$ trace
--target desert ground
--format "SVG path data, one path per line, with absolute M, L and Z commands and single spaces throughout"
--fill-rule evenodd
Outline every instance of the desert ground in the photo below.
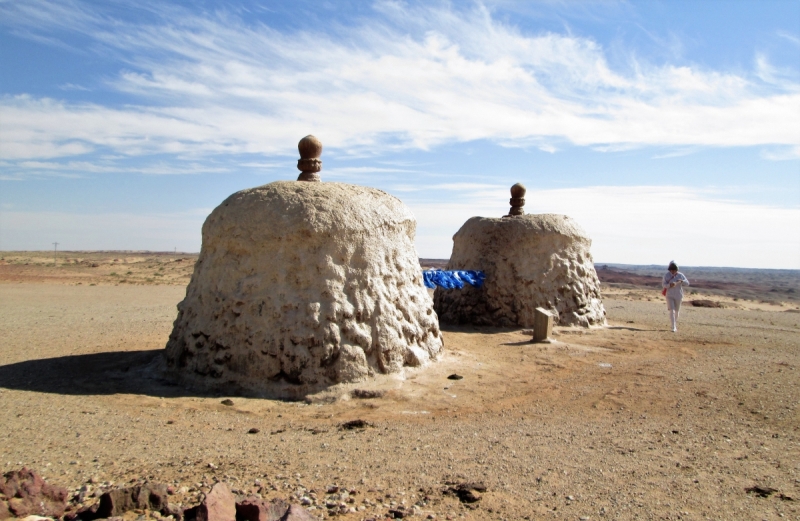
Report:
M 226 481 L 238 494 L 287 499 L 304 504 L 314 515 L 349 520 L 381 519 L 398 510 L 419 519 L 567 519 L 571 520 L 632 519 L 800 519 L 800 309 L 791 289 L 799 287 L 797 272 L 781 273 L 780 284 L 748 279 L 737 295 L 735 277 L 715 288 L 694 287 L 684 302 L 678 333 L 671 333 L 660 290 L 635 277 L 602 285 L 609 326 L 590 329 L 556 327 L 552 344 L 533 344 L 523 330 L 443 326 L 446 352 L 436 364 L 358 384 L 342 386 L 298 402 L 199 394 L 179 387 L 159 376 L 159 361 L 197 255 L 136 252 L 59 252 L 54 264 L 53 252 L 0 252 L 0 471 L 7 472 L 24 466 L 39 471 L 48 482 L 68 487 L 82 505 L 92 503 L 102 490 L 144 480 L 172 485 L 172 502 L 192 505 L 215 481 Z M 451 492 L 460 483 L 483 483 L 470 504 Z M 613 267 L 605 269 L 631 277 L 649 274 Z M 691 299 L 708 300 L 722 307 L 693 307 Z M 354 420 L 362 420 L 359 428 L 346 428 Z

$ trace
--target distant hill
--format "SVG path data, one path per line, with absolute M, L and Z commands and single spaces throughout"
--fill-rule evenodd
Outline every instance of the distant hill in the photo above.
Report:
M 447 259 L 428 259 L 420 258 L 420 264 L 423 269 L 445 269 L 447 264 L 450 261 Z
M 736 298 L 765 301 L 800 301 L 800 270 L 782 270 L 720 267 L 700 267 L 682 266 L 681 271 L 691 281 L 689 291 L 725 295 Z M 660 288 L 662 278 L 667 269 L 663 266 L 598 263 L 594 266 L 601 282 L 611 285 Z

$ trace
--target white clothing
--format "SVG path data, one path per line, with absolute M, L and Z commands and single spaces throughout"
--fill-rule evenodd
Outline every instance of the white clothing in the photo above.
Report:
M 677 332 L 677 325 L 682 299 L 684 295 L 683 290 L 683 286 L 689 286 L 689 281 L 682 273 L 678 272 L 674 275 L 668 271 L 665 275 L 662 281 L 662 287 L 666 289 L 666 299 L 671 322 L 672 332 Z M 676 284 L 672 287 L 669 287 L 672 283 Z
M 666 297 L 676 299 L 679 301 L 684 297 L 683 286 L 690 286 L 688 279 L 680 272 L 678 272 L 674 275 L 667 271 L 662 281 L 662 287 L 667 289 Z M 675 283 L 675 287 L 670 287 L 670 283 Z

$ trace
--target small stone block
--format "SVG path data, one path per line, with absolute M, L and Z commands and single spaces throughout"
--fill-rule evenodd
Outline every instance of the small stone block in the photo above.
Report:
M 554 314 L 547 310 L 540 307 L 536 308 L 534 313 L 533 342 L 546 342 L 551 341 L 550 338 L 552 331 L 554 319 Z

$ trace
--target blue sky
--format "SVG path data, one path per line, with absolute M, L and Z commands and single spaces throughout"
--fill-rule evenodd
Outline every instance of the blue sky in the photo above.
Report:
M 296 179 L 297 140 L 312 133 L 324 143 L 322 179 L 378 187 L 402 199 L 417 216 L 417 248 L 421 257 L 447 258 L 454 233 L 471 215 L 502 216 L 508 211 L 509 186 L 520 181 L 528 187 L 526 212 L 571 214 L 593 238 L 593 256 L 597 262 L 722 266 L 800 269 L 800 3 L 792 0 L 628 2 L 601 1 L 369 2 L 346 1 L 198 2 L 0 0 L 0 249 L 49 249 L 56 240 L 63 249 L 133 249 L 199 251 L 201 224 L 210 211 L 233 191 L 274 181 Z

